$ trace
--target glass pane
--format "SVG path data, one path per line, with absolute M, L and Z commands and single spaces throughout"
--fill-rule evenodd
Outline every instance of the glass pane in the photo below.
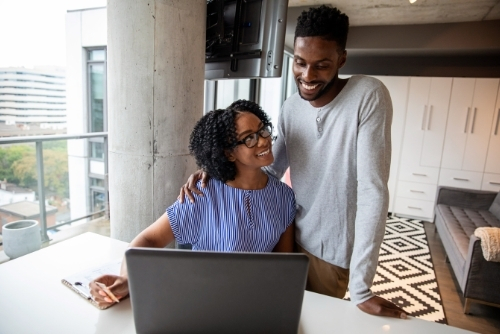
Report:
M 101 159 L 104 159 L 104 147 L 103 143 L 95 142 L 91 142 L 91 158 L 103 160 Z
M 293 68 L 293 58 L 289 57 L 284 58 L 288 60 L 287 63 L 287 69 L 288 73 L 287 77 L 286 90 L 285 99 L 297 92 L 297 87 L 294 79 Z
M 99 211 L 104 210 L 105 206 L 104 204 L 105 202 L 105 198 L 104 193 L 95 191 L 92 191 L 92 211 L 95 212 Z
M 68 141 L 64 140 L 60 141 L 48 141 L 43 143 L 43 149 L 45 192 L 45 197 L 47 204 L 47 227 L 70 220 L 71 214 L 70 207 L 69 176 L 69 170 Z
M 276 127 L 278 123 L 279 111 L 280 113 L 282 103 L 281 98 L 282 78 L 267 78 L 265 79 L 261 79 L 260 92 L 261 107 L 270 117 L 274 126 Z
M 60 141 L 43 141 L 43 162 L 37 161 L 36 147 L 34 143 L 7 145 L 0 145 L 0 222 L 4 224 L 29 217 L 42 223 L 39 200 L 41 196 L 38 185 L 38 172 L 37 163 L 43 164 L 44 177 L 43 192 L 45 199 L 46 221 L 46 228 L 70 219 L 70 205 L 68 157 L 68 148 L 66 139 Z
M 95 178 L 90 178 L 91 182 L 91 186 L 96 187 L 104 188 L 104 181 L 103 179 Z
M 100 132 L 104 131 L 104 120 L 103 116 L 104 100 L 105 91 L 104 74 L 104 64 L 94 64 L 90 66 L 90 115 L 91 119 L 90 123 L 91 127 L 90 132 Z
M 105 50 L 89 50 L 88 54 L 89 60 L 97 61 L 101 61 L 105 60 L 105 56 L 106 56 Z
M 0 145 L 0 219 L 2 225 L 13 221 L 22 219 L 25 216 L 33 215 L 31 219 L 39 219 L 39 208 L 37 200 L 38 196 L 36 158 L 36 151 L 34 143 L 13 144 Z M 25 211 L 29 211 L 30 209 L 34 209 L 33 213 L 25 214 Z
M 219 80 L 217 84 L 217 92 L 216 109 L 222 109 L 227 108 L 230 104 L 239 99 L 244 99 L 248 100 L 250 95 L 250 79 L 238 79 L 236 80 Z

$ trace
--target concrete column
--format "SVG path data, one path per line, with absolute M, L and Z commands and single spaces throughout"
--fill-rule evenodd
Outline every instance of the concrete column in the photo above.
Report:
M 109 181 L 111 237 L 125 241 L 130 241 L 165 212 L 166 208 L 175 201 L 180 187 L 196 168 L 194 160 L 189 154 L 188 147 L 189 136 L 196 121 L 203 115 L 203 102 L 206 0 L 108 0 L 108 83 Z

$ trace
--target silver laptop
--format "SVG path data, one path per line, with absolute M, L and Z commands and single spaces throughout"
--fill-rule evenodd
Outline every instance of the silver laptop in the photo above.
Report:
M 268 253 L 231 253 L 209 252 L 169 249 L 131 248 L 125 253 L 129 276 L 129 289 L 136 330 L 141 333 L 297 333 L 308 268 L 308 258 L 302 254 Z

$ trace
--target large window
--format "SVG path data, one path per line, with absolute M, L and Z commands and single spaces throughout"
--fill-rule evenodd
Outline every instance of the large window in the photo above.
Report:
M 221 80 L 217 81 L 216 105 L 216 109 L 223 109 L 227 107 L 236 100 L 243 99 L 250 100 L 250 79 L 237 79 L 235 80 Z
M 296 85 L 294 79 L 292 69 L 293 63 L 293 59 L 289 54 L 285 53 L 283 60 L 283 72 L 281 77 L 277 78 L 270 78 L 260 79 L 260 104 L 263 109 L 271 118 L 273 125 L 277 126 L 280 109 L 284 101 L 290 96 L 297 91 Z
M 253 79 L 238 79 L 211 81 L 209 80 L 205 81 L 205 95 L 204 108 L 205 112 L 215 109 L 225 108 L 237 99 L 244 99 L 256 101 L 271 118 L 274 125 L 277 125 L 280 110 L 282 105 L 285 100 L 297 91 L 292 69 L 293 67 L 293 55 L 286 52 L 283 59 L 283 72 L 281 77 L 277 78 Z

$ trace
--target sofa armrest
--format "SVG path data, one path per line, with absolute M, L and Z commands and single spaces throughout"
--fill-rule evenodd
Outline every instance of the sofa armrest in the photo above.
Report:
M 496 192 L 488 191 L 475 190 L 459 188 L 454 188 L 450 187 L 440 186 L 437 193 L 436 205 L 439 204 L 443 204 L 451 206 L 466 208 L 478 210 L 488 210 L 493 202 L 497 194 Z
M 500 284 L 500 262 L 486 261 L 483 256 L 480 239 L 473 234 L 470 239 L 468 253 L 464 270 L 465 275 L 463 276 L 465 289 L 464 290 L 464 297 L 476 299 L 496 304 L 500 304 L 500 289 L 497 288 Z

